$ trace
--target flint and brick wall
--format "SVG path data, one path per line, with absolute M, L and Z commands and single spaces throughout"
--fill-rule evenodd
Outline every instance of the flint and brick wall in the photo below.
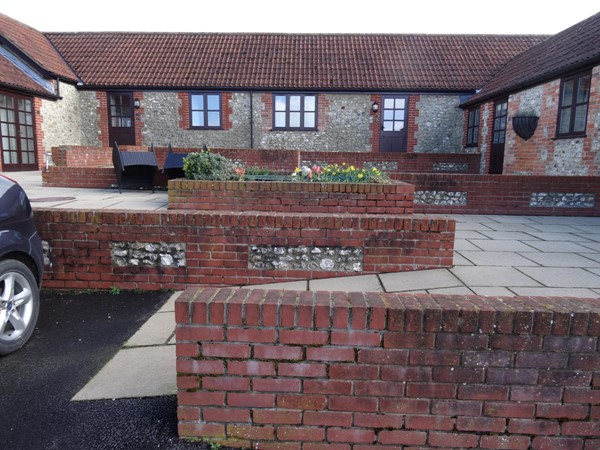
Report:
M 570 177 L 491 175 L 445 174 L 398 174 L 397 179 L 415 186 L 415 212 L 434 214 L 493 214 L 591 216 L 600 216 L 600 177 Z M 439 197 L 439 202 L 425 202 L 421 199 L 428 197 Z M 451 194 L 444 197 L 443 193 Z
M 217 211 L 262 211 L 308 213 L 361 214 L 412 214 L 414 202 L 414 187 L 405 183 L 381 184 L 280 182 L 224 181 L 170 180 L 169 184 L 168 197 L 169 209 L 183 209 Z
M 189 288 L 175 301 L 179 434 L 183 438 L 200 438 L 226 445 L 249 448 L 298 450 L 402 448 L 567 449 L 591 450 L 600 447 L 600 356 L 598 347 L 600 332 L 600 305 L 596 299 L 538 298 L 518 297 L 507 299 L 493 297 L 362 293 L 343 293 Z
M 360 274 L 406 271 L 452 266 L 455 224 L 453 220 L 415 215 L 341 215 L 310 213 L 169 211 L 165 212 L 83 211 L 59 209 L 35 209 L 34 216 L 39 234 L 49 244 L 52 267 L 47 267 L 44 276 L 44 286 L 48 288 L 90 288 L 105 289 L 115 286 L 125 289 L 180 289 L 190 285 L 244 285 L 353 275 L 358 273 L 325 263 L 321 267 L 260 269 L 250 261 L 253 248 L 263 246 L 298 249 L 301 245 L 308 248 L 362 248 Z M 185 263 L 152 265 L 123 263 L 119 251 L 114 249 L 113 243 L 131 243 L 120 247 L 155 247 L 173 243 L 181 255 L 172 259 Z

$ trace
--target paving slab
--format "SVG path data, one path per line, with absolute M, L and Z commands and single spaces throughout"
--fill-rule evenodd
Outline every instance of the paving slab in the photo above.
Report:
M 308 290 L 308 280 L 301 280 L 303 281 L 298 281 L 277 283 L 256 285 L 251 286 L 254 288 L 266 289 L 283 290 L 293 290 L 304 291 Z
M 525 249 L 521 250 L 514 250 L 520 252 L 524 252 L 531 251 L 531 248 L 536 249 L 543 252 L 556 253 L 579 253 L 590 252 L 596 249 L 589 248 L 580 243 L 569 242 L 551 241 L 528 241 L 527 244 L 529 246 L 529 250 Z
M 458 295 L 473 295 L 473 291 L 465 286 L 460 286 L 458 287 L 448 288 L 444 288 L 430 289 L 425 292 L 432 294 Z
M 496 296 L 509 297 L 517 295 L 506 287 L 472 287 L 470 288 L 476 295 L 487 296 Z
M 155 314 L 125 343 L 125 347 L 127 347 L 161 345 L 167 345 L 174 333 L 174 314 L 172 311 L 160 312 Z
M 571 267 L 575 268 L 600 267 L 600 262 L 594 260 L 578 254 L 568 253 L 555 253 L 533 252 L 524 252 L 520 254 L 523 258 L 526 258 L 536 263 L 541 266 L 550 267 Z M 536 264 L 527 264 L 523 265 L 519 264 L 510 264 L 514 266 L 530 266 Z
M 483 231 L 480 233 L 484 235 L 488 238 L 491 239 L 505 241 L 503 240 L 520 241 L 524 241 L 537 240 L 537 238 L 531 234 L 521 232 L 513 231 Z
M 536 231 L 532 224 L 512 223 L 486 223 L 486 225 L 491 231 L 506 232 L 518 232 L 531 233 Z
M 466 248 L 460 250 L 479 250 L 503 252 L 520 252 L 535 251 L 529 244 L 536 241 L 527 241 L 527 244 L 519 241 L 503 240 L 470 240 L 468 242 L 476 246 L 476 248 Z
M 362 275 L 360 276 L 344 277 L 313 280 L 309 280 L 309 290 L 313 291 L 320 290 L 337 291 L 350 292 L 354 291 L 377 292 L 382 292 L 383 288 L 380 283 L 377 275 Z
M 581 232 L 576 228 L 569 225 L 559 225 L 551 224 L 542 223 L 538 224 L 531 224 L 527 226 L 538 232 L 546 233 L 564 233 Z
M 479 231 L 471 230 L 456 230 L 455 235 L 455 239 L 489 239 L 488 237 L 483 234 Z
M 530 277 L 511 267 L 494 267 L 462 266 L 460 267 L 455 267 L 450 270 L 463 284 L 470 287 L 483 286 L 497 287 L 530 286 L 541 286 L 541 284 Z
M 584 288 L 600 288 L 600 275 L 591 272 L 580 268 L 562 268 L 540 267 L 519 267 L 519 270 L 528 276 L 537 281 L 541 284 L 547 287 Z M 513 285 L 516 286 L 524 286 L 522 285 Z
M 72 398 L 73 401 L 104 399 L 147 397 L 167 395 L 173 395 L 177 393 L 175 364 L 176 360 L 176 346 L 170 345 L 168 346 L 139 347 L 120 350 L 92 379 L 89 383 Z
M 386 292 L 398 292 L 420 290 L 426 290 L 440 288 L 447 288 L 462 287 L 463 283 L 451 274 L 448 269 L 433 269 L 427 270 L 408 272 L 379 274 L 379 278 Z
M 588 249 L 589 249 L 593 250 L 597 252 L 600 252 L 600 243 L 596 242 L 589 242 L 585 243 L 580 243 L 580 245 Z
M 455 252 L 453 256 L 453 265 L 456 266 L 460 266 L 465 265 L 472 266 L 473 264 L 472 262 L 462 256 L 461 252 Z
M 541 240 L 546 241 L 576 242 L 594 242 L 587 238 L 582 236 L 584 234 L 580 232 L 568 233 L 570 232 L 536 232 L 535 237 Z
M 465 239 L 455 239 L 454 246 L 454 250 L 472 250 L 476 251 L 481 249 L 472 243 L 469 241 Z M 484 240 L 477 240 L 478 242 Z
M 597 253 L 580 253 L 579 255 L 586 258 L 596 261 L 600 261 L 600 253 L 596 252 Z
M 594 298 L 599 295 L 590 289 L 580 288 L 544 287 L 516 287 L 511 289 L 518 295 L 523 296 L 541 296 L 545 297 L 552 296 L 570 297 L 589 298 Z
M 472 265 L 483 266 L 529 266 L 527 265 L 537 266 L 536 262 L 526 258 L 515 252 L 503 251 L 461 251 L 460 253 L 464 258 L 472 263 Z

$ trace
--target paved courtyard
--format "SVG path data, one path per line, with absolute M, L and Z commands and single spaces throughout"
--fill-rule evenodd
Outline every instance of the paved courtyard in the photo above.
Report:
M 457 223 L 454 263 L 452 268 L 413 272 L 361 275 L 352 277 L 301 281 L 259 286 L 277 289 L 348 291 L 415 292 L 501 296 L 560 296 L 600 298 L 600 217 L 569 217 L 453 215 Z M 114 358 L 74 397 L 78 400 L 175 394 L 174 301 L 179 293 L 175 293 L 162 309 L 149 319 Z M 49 207 L 82 209 L 165 210 L 167 205 L 167 192 L 125 191 L 120 195 L 117 190 L 49 188 L 42 187 L 39 171 L 9 174 L 22 184 L 35 207 Z M 142 374 L 148 379 L 143 385 L 137 382 Z

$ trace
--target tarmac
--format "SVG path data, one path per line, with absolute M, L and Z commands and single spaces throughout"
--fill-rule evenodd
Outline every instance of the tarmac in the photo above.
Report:
M 302 290 L 404 292 L 408 293 L 473 294 L 488 296 L 559 296 L 600 298 L 600 217 L 516 216 L 494 215 L 448 215 L 456 221 L 456 230 L 454 264 L 452 268 L 410 272 L 363 275 L 351 277 L 311 280 L 255 286 L 260 288 Z M 131 398 L 171 395 L 176 394 L 174 302 L 180 292 L 176 292 L 123 346 L 110 362 L 105 366 L 73 397 L 74 401 L 102 399 Z M 7 173 L 23 186 L 34 207 L 82 209 L 120 209 L 130 211 L 150 210 L 158 211 L 167 209 L 167 191 L 144 191 L 130 190 L 120 193 L 115 189 L 79 189 L 43 187 L 40 172 Z

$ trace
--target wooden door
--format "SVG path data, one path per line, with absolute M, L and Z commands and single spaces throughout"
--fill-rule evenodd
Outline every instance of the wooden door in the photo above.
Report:
M 32 98 L 18 96 L 5 94 L 0 94 L 0 142 L 2 165 L 4 171 L 13 171 L 38 170 L 34 126 L 35 126 L 33 102 Z
M 490 159 L 489 174 L 503 174 L 503 167 L 507 121 L 508 105 L 508 99 L 504 99 L 499 101 L 495 102 L 494 109 L 494 117 L 492 142 L 490 154 Z
M 109 138 L 110 140 L 109 145 L 113 146 L 115 142 L 121 145 L 136 145 L 135 136 L 133 98 L 132 93 L 108 93 Z
M 384 96 L 381 115 L 381 126 L 380 151 L 385 152 L 406 152 L 406 141 L 407 133 L 406 131 L 408 107 L 408 98 L 405 96 Z

